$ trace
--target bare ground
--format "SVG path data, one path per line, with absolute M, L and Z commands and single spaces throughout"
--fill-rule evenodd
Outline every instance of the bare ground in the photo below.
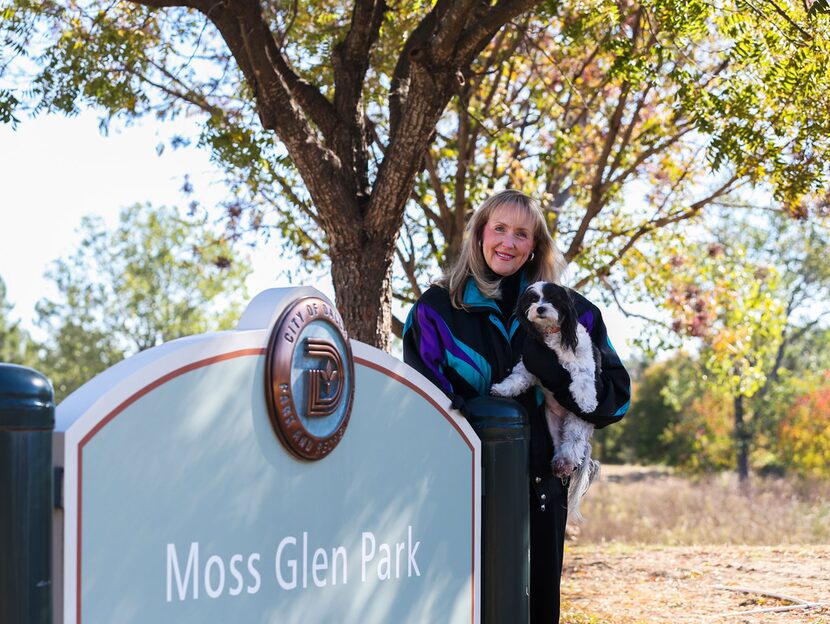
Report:
M 674 547 L 567 543 L 562 591 L 563 607 L 562 624 L 830 624 L 830 546 L 740 546 L 718 545 Z M 760 610 L 796 605 L 798 600 L 823 604 L 821 607 L 774 612 Z M 728 590 L 723 587 L 749 589 L 749 593 Z

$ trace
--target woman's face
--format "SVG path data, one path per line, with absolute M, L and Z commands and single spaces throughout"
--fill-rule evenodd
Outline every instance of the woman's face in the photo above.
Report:
M 485 261 L 491 270 L 499 276 L 508 276 L 514 274 L 524 265 L 534 248 L 533 225 L 533 219 L 516 206 L 504 205 L 497 208 L 492 212 L 484 228 L 482 236 L 482 250 Z

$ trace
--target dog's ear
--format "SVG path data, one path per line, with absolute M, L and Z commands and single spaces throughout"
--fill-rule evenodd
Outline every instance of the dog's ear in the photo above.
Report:
M 570 294 L 565 291 L 563 299 L 561 303 L 562 308 L 560 312 L 560 326 L 561 344 L 565 347 L 575 352 L 577 345 L 577 326 L 578 322 L 576 309 Z
M 528 319 L 528 311 L 531 304 L 537 302 L 540 298 L 538 293 L 531 287 L 527 288 L 517 302 L 517 307 L 516 314 L 519 321 L 520 325 L 524 330 L 526 334 L 532 337 L 539 342 L 544 343 L 544 337 L 535 324 Z

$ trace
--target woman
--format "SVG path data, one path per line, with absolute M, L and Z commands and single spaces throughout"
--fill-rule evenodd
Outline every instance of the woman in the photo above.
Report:
M 516 302 L 526 286 L 540 280 L 558 282 L 565 264 L 548 231 L 543 214 L 532 199 L 519 191 L 505 190 L 488 198 L 470 218 L 459 258 L 438 283 L 430 287 L 413 306 L 404 329 L 403 344 L 404 360 L 445 392 L 462 412 L 465 399 L 489 394 L 490 386 L 506 377 L 522 356 L 527 367 L 553 392 L 558 401 L 599 428 L 620 419 L 627 408 L 630 391 L 628 375 L 611 346 L 598 309 L 579 294 L 573 293 L 578 315 L 601 352 L 602 369 L 597 382 L 598 410 L 587 415 L 579 412 L 568 392 L 568 375 L 550 351 L 525 336 L 514 314 Z M 566 488 L 551 472 L 552 443 L 545 422 L 539 393 L 532 389 L 517 398 L 530 414 L 530 604 L 532 624 L 559 622 L 559 588 L 567 513 Z

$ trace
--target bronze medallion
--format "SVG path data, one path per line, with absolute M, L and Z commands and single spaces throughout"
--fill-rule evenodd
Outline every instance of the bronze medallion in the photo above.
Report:
M 270 337 L 266 358 L 266 399 L 272 424 L 281 441 L 291 453 L 305 460 L 319 460 L 329 454 L 341 440 L 349 421 L 354 392 L 354 366 L 350 344 L 342 319 L 335 307 L 319 297 L 304 297 L 290 305 L 275 324 Z

